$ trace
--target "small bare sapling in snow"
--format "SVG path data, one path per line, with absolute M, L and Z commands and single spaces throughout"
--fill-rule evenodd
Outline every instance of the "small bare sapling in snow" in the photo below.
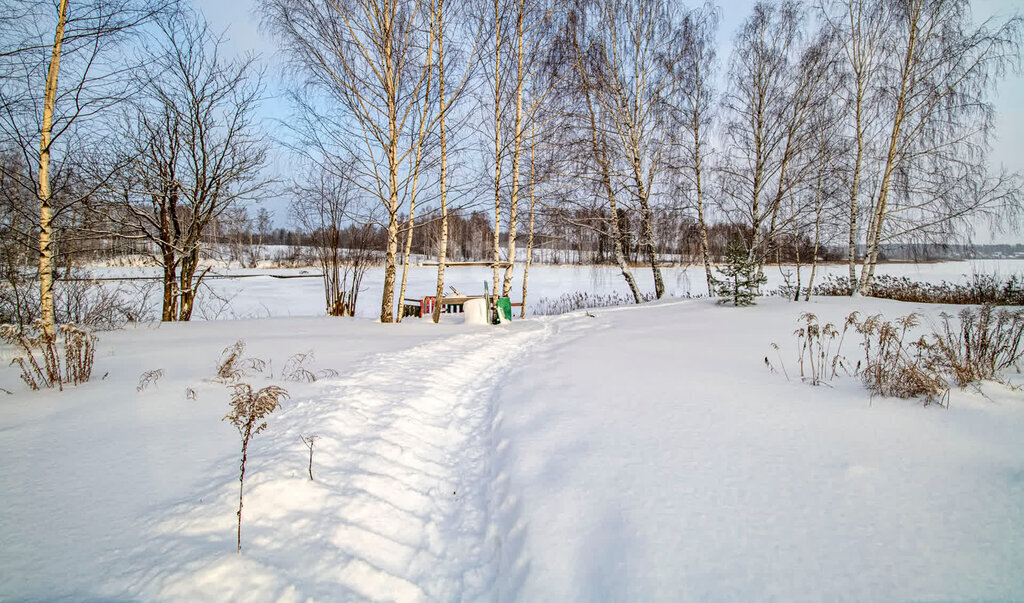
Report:
M 263 373 L 267 367 L 268 363 L 264 360 L 259 358 L 248 358 L 245 362 L 248 366 L 250 371 L 253 373 Z
M 300 435 L 301 440 L 307 447 L 309 451 L 309 457 L 308 470 L 310 481 L 314 480 L 312 472 L 313 456 L 314 447 L 315 441 L 320 437 L 317 435 L 306 436 Z
M 240 472 L 239 504 L 237 514 L 237 551 L 241 553 L 241 527 L 245 469 L 247 457 L 247 449 L 251 438 L 263 431 L 268 426 L 264 418 L 280 406 L 280 400 L 289 398 L 286 390 L 277 386 L 268 386 L 254 393 L 250 385 L 243 383 L 233 385 L 230 404 L 232 409 L 224 418 L 237 427 L 242 440 Z

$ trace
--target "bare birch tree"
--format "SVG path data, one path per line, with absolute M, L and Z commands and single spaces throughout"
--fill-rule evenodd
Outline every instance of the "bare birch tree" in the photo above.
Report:
M 840 40 L 843 52 L 843 58 L 850 76 L 842 80 L 848 83 L 838 88 L 844 95 L 852 118 L 852 136 L 856 147 L 855 156 L 849 174 L 849 212 L 848 261 L 850 283 L 856 280 L 856 252 L 858 237 L 861 185 L 868 145 L 870 141 L 869 124 L 874 121 L 872 98 L 882 61 L 881 53 L 888 23 L 888 14 L 883 3 L 872 0 L 836 0 L 822 11 L 826 23 L 834 30 L 836 39 Z
M 879 256 L 880 246 L 885 238 L 936 228 L 946 231 L 953 225 L 964 225 L 963 217 L 988 209 L 1018 212 L 1021 200 L 1019 179 L 986 174 L 984 166 L 993 117 L 991 98 L 997 79 L 1009 65 L 1019 60 L 1022 20 L 1018 17 L 1002 23 L 990 20 L 975 28 L 971 23 L 970 4 L 967 0 L 901 0 L 892 4 L 890 16 L 891 29 L 883 88 L 879 91 L 880 113 L 888 130 L 881 163 L 881 174 L 867 226 L 864 261 L 858 287 L 864 294 L 870 285 Z
M 422 110 L 416 119 L 419 125 L 414 128 L 412 145 L 413 153 L 409 195 L 409 214 L 405 246 L 402 263 L 403 267 L 398 297 L 400 306 L 404 303 L 410 259 L 414 234 L 416 203 L 421 171 L 424 155 L 424 144 L 428 131 L 428 125 L 431 121 L 431 108 L 433 101 L 431 94 L 431 86 L 434 79 L 431 74 L 435 66 L 434 54 L 437 29 L 434 24 L 436 17 L 433 7 L 429 7 L 430 32 L 425 62 L 427 73 L 425 83 L 423 87 Z M 400 310 L 397 316 L 397 322 L 402 322 L 404 312 Z
M 488 27 L 488 37 L 493 41 L 493 45 L 485 45 L 482 49 L 480 60 L 485 65 L 486 73 L 490 86 L 493 116 L 493 128 L 490 132 L 493 142 L 494 161 L 492 185 L 494 201 L 493 236 L 491 256 L 492 266 L 492 295 L 498 295 L 499 283 L 499 263 L 501 259 L 500 239 L 501 223 L 502 169 L 505 153 L 502 137 L 503 131 L 503 106 L 505 99 L 503 95 L 508 77 L 508 66 L 503 60 L 507 54 L 506 45 L 508 43 L 506 31 L 508 16 L 510 10 L 508 0 L 490 0 L 488 10 L 482 18 Z
M 438 245 L 438 267 L 435 292 L 436 301 L 432 316 L 433 323 L 439 323 L 445 283 L 445 273 L 448 251 L 449 217 L 447 200 L 448 186 L 447 178 L 448 174 L 447 116 L 450 101 L 446 93 L 446 81 L 445 40 L 446 35 L 445 22 L 446 9 L 445 0 L 432 0 L 432 18 L 433 36 L 437 42 L 437 66 L 439 115 L 438 120 L 438 128 L 440 151 L 439 200 L 441 214 L 440 233 Z
M 839 236 L 844 230 L 835 226 L 843 224 L 841 220 L 829 219 L 832 215 L 849 217 L 849 209 L 841 202 L 847 198 L 843 195 L 844 181 L 843 167 L 844 159 L 856 146 L 856 141 L 842 135 L 843 112 L 839 101 L 830 94 L 824 94 L 813 115 L 811 127 L 815 144 L 810 150 L 809 166 L 811 171 L 812 184 L 809 188 L 813 211 L 813 240 L 811 269 L 804 297 L 807 302 L 813 290 L 817 270 L 819 251 L 830 238 L 827 229 Z M 795 295 L 797 300 L 800 293 L 798 288 Z
M 506 298 L 510 294 L 516 258 L 517 231 L 519 219 L 519 203 L 522 186 L 521 167 L 531 109 L 524 97 L 527 86 L 533 82 L 543 64 L 540 56 L 546 43 L 550 41 L 550 30 L 555 6 L 545 0 L 513 0 L 512 14 L 514 27 L 509 46 L 509 57 L 515 66 L 511 77 L 514 84 L 512 91 L 513 116 L 512 120 L 511 179 L 509 206 L 508 246 L 507 257 L 509 263 L 505 270 L 500 294 Z M 534 102 L 540 102 L 544 95 L 538 93 L 535 85 Z
M 399 226 L 399 214 L 408 201 L 410 180 L 414 169 L 416 136 L 407 136 L 422 108 L 422 93 L 431 68 L 426 52 L 431 46 L 428 7 L 420 0 L 334 0 L 324 3 L 308 0 L 264 0 L 262 4 L 266 20 L 277 33 L 301 75 L 307 91 L 320 97 L 301 106 L 312 127 L 302 131 L 307 152 L 349 155 L 358 159 L 350 179 L 364 194 L 377 199 L 383 209 L 387 234 L 380 322 L 393 322 Z
M 564 80 L 572 92 L 581 99 L 583 125 L 592 160 L 596 170 L 600 188 L 605 195 L 612 218 L 607 222 L 613 243 L 613 255 L 636 303 L 641 303 L 642 296 L 628 263 L 620 229 L 618 198 L 613 182 L 613 160 L 609 149 L 608 132 L 601 108 L 595 100 L 598 84 L 592 76 L 596 50 L 586 37 L 588 18 L 586 11 L 579 9 L 572 12 L 565 28 L 564 42 L 574 76 Z
M 761 1 L 757 3 L 737 35 L 731 61 L 728 91 L 724 100 L 724 108 L 728 114 L 726 130 L 727 142 L 732 152 L 726 156 L 725 169 L 726 191 L 738 208 L 749 231 L 747 244 L 750 261 L 757 261 L 760 270 L 766 255 L 765 230 L 774 214 L 774 198 L 770 193 L 773 182 L 784 187 L 785 145 L 790 131 L 786 117 L 791 97 L 790 88 L 794 80 L 792 53 L 800 33 L 801 13 L 798 5 L 788 0 L 780 2 Z
M 715 295 L 708 242 L 708 221 L 705 192 L 707 187 L 706 166 L 711 147 L 710 131 L 715 113 L 713 83 L 716 58 L 715 47 L 715 35 L 718 19 L 717 9 L 709 4 L 692 13 L 684 22 L 682 34 L 689 40 L 689 50 L 682 55 L 680 65 L 672 67 L 679 70 L 685 83 L 680 89 L 680 103 L 678 107 L 688 140 L 684 143 L 683 162 L 678 168 L 683 178 L 693 189 L 698 222 L 701 255 L 709 296 Z
M 40 315 L 46 332 L 53 334 L 55 320 L 53 296 L 55 243 L 54 222 L 61 212 L 71 208 L 88 196 L 98 184 L 57 201 L 61 194 L 53 186 L 54 168 L 74 160 L 70 139 L 77 136 L 86 122 L 94 122 L 129 95 L 124 47 L 132 34 L 171 4 L 171 0 L 59 0 L 55 3 L 40 3 L 27 0 L 13 0 L 5 4 L 5 27 L 10 26 L 3 36 L 0 51 L 5 67 L 0 77 L 0 108 L 3 112 L 1 137 L 19 148 L 31 166 L 23 176 L 22 185 L 31 188 L 38 202 L 38 269 L 40 289 Z M 54 154 L 60 156 L 56 167 Z
M 622 165 L 621 182 L 639 208 L 641 222 L 641 242 L 646 260 L 652 270 L 656 298 L 664 296 L 665 288 L 659 264 L 651 195 L 664 176 L 673 120 L 666 118 L 674 114 L 680 89 L 684 83 L 683 75 L 674 67 L 690 49 L 691 39 L 682 34 L 681 27 L 687 14 L 674 3 L 664 0 L 599 0 L 594 3 L 595 26 L 587 32 L 596 49 L 596 71 L 591 75 L 597 84 L 595 100 L 602 105 L 609 119 L 616 146 L 616 163 Z

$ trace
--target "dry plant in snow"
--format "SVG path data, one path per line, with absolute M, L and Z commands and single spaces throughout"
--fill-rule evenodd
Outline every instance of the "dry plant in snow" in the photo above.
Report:
M 287 391 L 277 386 L 265 387 L 254 393 L 249 384 L 240 383 L 232 386 L 231 411 L 223 420 L 229 420 L 238 430 L 242 440 L 241 447 L 239 504 L 237 514 L 237 551 L 241 553 L 241 529 L 245 470 L 247 458 L 247 449 L 251 439 L 268 427 L 264 418 L 280 406 L 280 400 L 289 398 Z
M 854 370 L 872 394 L 904 398 L 923 397 L 926 405 L 935 402 L 948 407 L 949 387 L 947 379 L 962 387 L 981 380 L 1000 380 L 999 372 L 1009 368 L 1020 370 L 1019 364 L 1024 355 L 1024 310 L 995 309 L 988 304 L 979 308 L 964 308 L 959 314 L 959 321 L 943 312 L 941 327 L 932 327 L 931 333 L 917 334 L 920 317 L 914 313 L 889 322 L 877 314 L 860 321 L 857 311 L 848 315 L 841 333 L 831 324 L 820 326 L 815 314 L 801 313 L 802 326 L 794 332 L 798 338 L 800 374 L 804 379 L 815 385 L 834 378 L 840 366 L 847 370 L 841 351 L 846 332 L 852 326 L 860 333 L 865 357 Z M 765 364 L 774 371 L 772 363 L 765 357 Z
M 328 378 L 337 376 L 337 371 L 330 369 L 324 369 L 315 372 L 311 369 L 306 367 L 306 363 L 314 360 L 313 351 L 305 353 L 299 353 L 292 356 L 287 360 L 281 372 L 281 378 L 289 381 L 304 382 L 314 382 L 320 379 Z
M 835 378 L 839 368 L 845 368 L 846 359 L 841 354 L 842 345 L 849 327 L 855 325 L 859 314 L 855 311 L 847 317 L 841 332 L 831 323 L 820 325 L 816 314 L 805 312 L 799 315 L 804 324 L 794 332 L 798 340 L 800 376 L 813 385 L 821 385 Z
M 22 380 L 33 390 L 56 387 L 62 391 L 65 384 L 76 385 L 89 381 L 94 363 L 96 336 L 72 324 L 62 325 L 58 330 L 59 334 L 46 331 L 41 320 L 36 320 L 27 331 L 10 324 L 0 326 L 0 338 L 21 350 L 25 355 L 13 358 L 11 363 L 20 366 Z
M 869 317 L 855 327 L 863 337 L 862 345 L 865 352 L 865 364 L 861 373 L 862 381 L 873 394 L 906 398 L 923 396 L 926 404 L 937 402 L 941 405 L 947 405 L 949 390 L 934 359 L 933 348 L 926 336 L 913 337 L 913 329 L 920 324 L 919 318 L 915 313 L 892 321 L 885 321 L 880 314 Z
M 217 378 L 223 381 L 236 381 L 247 374 L 247 368 L 249 374 L 262 373 L 269 363 L 259 358 L 245 358 L 244 353 L 246 345 L 243 340 L 239 340 L 223 350 L 217 368 Z
M 155 386 L 158 380 L 162 377 L 164 373 L 163 369 L 156 369 L 154 370 L 147 371 L 141 374 L 136 390 L 137 392 L 141 392 L 148 388 L 151 384 Z
M 308 472 L 310 480 L 313 481 L 312 465 L 313 463 L 313 454 L 315 441 L 320 437 L 317 435 L 312 435 L 308 436 L 300 435 L 300 438 L 307 447 L 309 451 L 309 455 Z
M 217 377 L 223 380 L 235 380 L 242 376 L 244 372 L 240 365 L 242 360 L 242 354 L 244 353 L 245 345 L 244 341 L 239 340 L 223 350 L 217 369 Z
M 59 328 L 64 340 L 64 349 L 65 369 L 64 382 L 76 385 L 87 382 L 90 378 L 94 362 L 96 337 L 90 333 L 71 324 L 66 324 Z
M 965 308 L 959 314 L 959 329 L 952 327 L 951 316 L 945 313 L 941 314 L 943 321 L 941 330 L 936 331 L 934 346 L 938 364 L 952 376 L 960 387 L 979 380 L 988 379 L 998 379 L 997 373 L 1001 370 L 1016 366 L 1024 354 L 1024 310 L 1011 311 L 1004 309 L 996 311 L 988 304 L 979 309 Z

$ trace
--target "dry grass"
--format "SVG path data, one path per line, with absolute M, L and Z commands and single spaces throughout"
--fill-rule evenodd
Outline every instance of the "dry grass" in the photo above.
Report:
M 268 362 L 259 358 L 248 358 L 244 357 L 246 345 L 243 340 L 239 340 L 222 351 L 217 367 L 217 378 L 224 382 L 236 381 L 245 376 L 251 374 L 263 373 L 268 368 Z
M 1022 343 L 1024 336 L 1024 310 L 1011 311 L 1004 309 L 996 310 L 987 305 L 978 309 L 966 308 L 959 313 L 959 324 L 954 326 L 953 317 L 945 313 L 941 315 L 943 322 L 940 329 L 935 334 L 934 349 L 937 363 L 962 387 L 979 380 L 997 380 L 999 371 L 1016 366 L 1024 354 Z
M 154 369 L 156 370 L 145 371 L 140 377 L 136 389 L 137 392 L 141 392 L 145 390 L 150 386 L 155 386 L 157 382 L 164 374 L 163 369 Z
M 633 296 L 616 293 L 602 294 L 577 291 L 573 293 L 567 293 L 557 298 L 541 298 L 537 303 L 533 314 L 540 316 L 563 314 L 583 309 L 605 307 L 621 306 L 634 304 Z M 643 293 L 641 301 L 646 302 L 654 299 L 653 294 Z
M 879 314 L 861 320 L 857 312 L 850 313 L 841 332 L 831 322 L 822 326 L 813 313 L 800 314 L 801 326 L 795 332 L 798 342 L 800 374 L 803 380 L 816 386 L 835 378 L 840 367 L 851 374 L 847 360 L 842 354 L 845 335 L 851 326 L 861 335 L 864 357 L 852 370 L 872 394 L 902 398 L 923 398 L 926 404 L 936 403 L 948 407 L 950 383 L 962 387 L 981 380 L 1001 381 L 1000 372 L 1010 368 L 1018 369 L 1024 354 L 1024 310 L 996 309 L 988 305 L 977 308 L 964 308 L 956 318 L 943 312 L 941 325 L 928 331 L 921 328 L 920 316 L 912 314 L 889 321 Z M 765 364 L 774 371 L 772 363 L 765 357 Z M 778 344 L 771 345 L 778 352 Z
M 14 358 L 11 363 L 20 366 L 22 379 L 31 390 L 55 388 L 63 390 L 64 385 L 78 385 L 89 381 L 94 364 L 96 336 L 72 324 L 61 325 L 54 333 L 46 332 L 40 320 L 35 320 L 29 329 L 7 324 L 0 327 L 0 338 L 19 349 L 24 354 Z
M 239 379 L 244 373 L 242 356 L 245 349 L 245 344 L 243 340 L 239 340 L 222 351 L 221 357 L 217 367 L 217 378 L 227 381 L 231 381 Z
M 281 378 L 288 381 L 301 382 L 314 382 L 320 379 L 336 377 L 338 373 L 332 369 L 322 369 L 318 371 L 306 366 L 308 363 L 312 363 L 314 359 L 313 351 L 303 353 L 299 353 L 289 357 L 285 363 L 281 373 Z
M 898 277 L 887 275 L 880 275 L 873 278 L 867 295 L 873 297 L 920 303 L 939 303 L 965 305 L 1024 305 L 1024 277 L 1017 275 L 1002 279 L 997 275 L 974 275 L 968 283 L 951 283 L 944 281 L 936 284 L 913 281 L 906 277 Z M 834 296 L 849 296 L 853 288 L 848 277 L 831 275 L 824 278 L 813 290 L 813 295 Z M 779 292 L 792 296 L 791 292 L 783 289 Z
M 880 315 L 874 315 L 857 324 L 856 328 L 863 338 L 862 344 L 865 355 L 864 365 L 860 369 L 860 375 L 864 384 L 873 395 L 907 398 L 923 397 L 926 405 L 933 403 L 948 405 L 948 386 L 935 362 L 933 346 L 925 335 L 914 338 L 914 331 L 920 323 L 919 315 L 912 314 L 888 322 Z
M 858 314 L 854 312 L 848 316 L 840 332 L 833 323 L 820 324 L 815 314 L 805 312 L 800 315 L 800 319 L 804 324 L 794 332 L 798 339 L 800 377 L 812 385 L 821 385 L 835 378 L 840 367 L 846 370 L 846 359 L 841 354 L 842 346 L 849 327 L 856 325 Z

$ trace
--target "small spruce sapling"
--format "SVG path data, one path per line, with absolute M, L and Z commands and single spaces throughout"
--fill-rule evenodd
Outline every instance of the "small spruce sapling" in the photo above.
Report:
M 725 265 L 716 269 L 723 278 L 713 278 L 720 304 L 731 303 L 735 306 L 747 306 L 755 304 L 754 299 L 758 294 L 759 287 L 767 281 L 766 276 L 757 273 L 757 265 L 749 256 L 742 242 L 734 239 L 728 246 L 725 259 Z
M 237 551 L 241 553 L 241 526 L 245 469 L 247 457 L 247 449 L 250 439 L 268 427 L 264 418 L 280 406 L 280 400 L 289 398 L 286 390 L 277 386 L 269 386 L 261 389 L 254 394 L 250 385 L 242 383 L 232 386 L 231 411 L 223 420 L 229 420 L 238 430 L 242 439 L 240 475 L 239 504 L 237 514 Z

